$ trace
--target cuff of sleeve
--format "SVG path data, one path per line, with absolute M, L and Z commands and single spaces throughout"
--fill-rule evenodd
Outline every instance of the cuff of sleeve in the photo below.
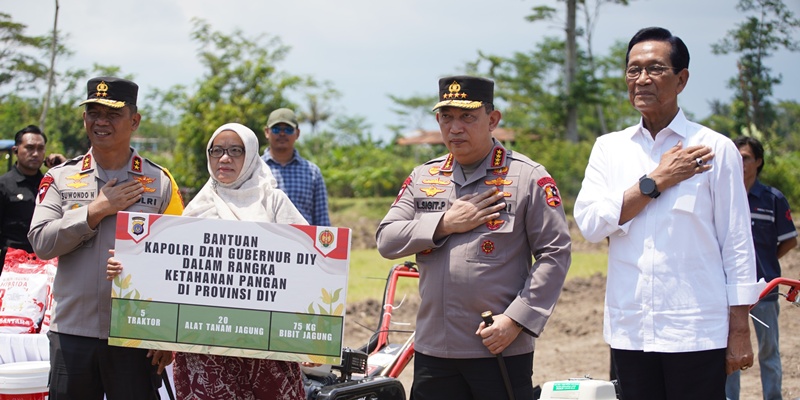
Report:
M 420 225 L 424 229 L 420 229 L 419 232 L 425 232 L 426 237 L 424 239 L 429 242 L 431 248 L 437 248 L 442 246 L 450 236 L 445 236 L 437 241 L 433 238 L 437 227 L 441 220 L 444 216 L 444 212 L 436 212 L 434 213 L 428 213 L 421 215 L 419 219 Z
M 624 191 L 619 195 L 610 196 L 606 197 L 608 209 L 604 215 L 604 218 L 610 226 L 617 226 L 617 235 L 624 236 L 628 234 L 632 221 L 631 220 L 622 225 L 618 225 L 620 220 L 624 196 Z
M 84 206 L 76 209 L 65 211 L 63 219 L 68 221 L 68 228 L 73 230 L 73 232 L 85 240 L 92 237 L 97 233 L 97 229 L 90 228 L 88 224 L 88 206 Z
M 729 306 L 750 305 L 757 303 L 761 292 L 765 289 L 766 283 L 763 278 L 755 283 L 750 283 L 730 285 L 726 285 L 726 289 Z
M 513 301 L 503 313 L 522 327 L 524 332 L 534 337 L 538 337 L 542 330 L 547 320 L 547 318 L 538 315 L 534 315 L 533 318 L 529 317 L 531 314 L 531 309 L 518 298 Z

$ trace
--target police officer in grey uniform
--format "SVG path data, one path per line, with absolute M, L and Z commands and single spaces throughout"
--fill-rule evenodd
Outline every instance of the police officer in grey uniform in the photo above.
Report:
M 417 317 L 412 397 L 416 400 L 448 398 L 459 399 L 502 399 L 507 395 L 495 355 L 502 352 L 516 399 L 532 398 L 532 364 L 534 340 L 542 331 L 555 306 L 571 261 L 571 242 L 565 215 L 556 183 L 543 166 L 506 148 L 491 136 L 502 115 L 493 106 L 493 81 L 467 76 L 453 76 L 439 80 L 439 102 L 434 109 L 449 154 L 416 167 L 406 180 L 395 202 L 379 226 L 377 233 L 378 249 L 384 257 L 392 259 L 414 255 L 420 268 L 419 288 L 422 301 Z M 488 310 L 495 314 L 495 323 L 488 327 L 481 321 L 481 313 Z
M 92 145 L 88 152 L 48 171 L 40 183 L 29 238 L 37 255 L 44 259 L 60 257 L 53 290 L 54 305 L 50 330 L 50 399 L 102 399 L 104 394 L 110 399 L 157 399 L 160 380 L 156 372 L 173 360 L 171 352 L 108 346 L 111 311 L 111 282 L 106 279 L 105 266 L 114 243 L 117 212 L 124 211 L 180 215 L 183 207 L 176 185 L 167 170 L 141 157 L 130 145 L 131 134 L 138 128 L 141 117 L 136 106 L 138 86 L 131 81 L 110 77 L 89 79 L 87 100 L 80 104 L 85 105 L 84 126 Z

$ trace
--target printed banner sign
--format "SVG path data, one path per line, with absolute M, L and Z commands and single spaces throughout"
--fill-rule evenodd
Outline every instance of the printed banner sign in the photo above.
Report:
M 343 339 L 345 308 L 350 247 L 350 229 L 342 228 L 209 219 L 140 213 L 120 212 L 117 216 L 115 257 L 123 264 L 123 273 L 114 279 L 112 286 L 112 316 L 109 344 L 118 346 L 329 364 L 339 365 Z

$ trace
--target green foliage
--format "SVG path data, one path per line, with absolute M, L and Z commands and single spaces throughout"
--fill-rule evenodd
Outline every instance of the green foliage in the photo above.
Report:
M 567 102 L 572 101 L 578 104 L 578 127 L 580 139 L 591 139 L 609 131 L 617 130 L 636 122 L 638 115 L 627 102 L 627 92 L 620 60 L 624 60 L 626 48 L 625 43 L 616 43 L 609 56 L 590 61 L 584 51 L 578 51 L 578 78 L 574 83 L 572 95 L 568 96 L 563 92 L 563 83 L 560 70 L 563 63 L 564 43 L 561 39 L 546 38 L 531 52 L 515 52 L 510 58 L 479 53 L 480 58 L 469 66 L 474 72 L 492 77 L 496 83 L 495 96 L 500 110 L 503 114 L 502 126 L 510 129 L 523 136 L 531 136 L 546 139 L 564 139 L 567 114 Z
M 781 155 L 774 154 L 776 149 L 772 146 L 766 146 L 765 153 L 765 165 L 762 171 L 759 175 L 759 180 L 766 184 L 777 188 L 783 193 L 792 207 L 800 207 L 800 151 L 783 152 Z
M 29 90 L 31 85 L 47 76 L 48 67 L 44 63 L 40 62 L 38 57 L 30 53 L 44 53 L 48 48 L 48 38 L 41 36 L 31 36 L 25 35 L 26 25 L 14 22 L 9 14 L 0 12 L 0 51 L 0 88 L 8 86 L 11 93 Z M 0 92 L 0 100 L 5 96 Z
M 412 131 L 422 131 L 424 126 L 432 117 L 431 105 L 436 104 L 438 100 L 438 96 L 434 95 L 424 96 L 413 96 L 406 98 L 391 95 L 387 96 L 394 102 L 394 107 L 390 110 L 400 118 L 401 123 L 396 125 L 390 125 L 389 127 L 397 136 Z
M 578 193 L 584 176 L 586 167 L 593 143 L 586 141 L 575 143 L 565 140 L 546 139 L 533 141 L 523 140 L 511 146 L 514 150 L 526 155 L 535 161 L 543 165 L 556 181 L 567 213 L 571 214 L 574 200 Z
M 204 75 L 196 81 L 194 93 L 180 87 L 175 87 L 165 95 L 178 100 L 176 107 L 182 115 L 178 132 L 177 145 L 180 151 L 175 154 L 174 171 L 182 185 L 194 190 L 199 189 L 208 178 L 205 151 L 207 141 L 216 128 L 225 123 L 238 122 L 260 133 L 271 110 L 290 105 L 284 94 L 287 90 L 299 87 L 303 78 L 280 71 L 276 65 L 284 59 L 290 49 L 277 38 L 264 35 L 249 39 L 238 29 L 231 34 L 214 31 L 206 21 L 195 19 L 192 39 L 198 43 L 198 60 L 206 69 Z M 258 135 L 263 143 L 263 135 Z
M 385 146 L 374 140 L 368 132 L 369 128 L 360 117 L 340 117 L 333 122 L 330 129 L 302 139 L 298 144 L 301 154 L 319 166 L 325 179 L 327 189 L 330 197 L 376 197 L 396 195 L 402 183 L 416 165 L 433 158 L 434 154 L 430 148 L 410 148 L 392 144 Z M 427 157 L 423 159 L 419 162 L 419 157 Z M 417 157 L 412 156 L 412 151 Z
M 800 22 L 781 0 L 739 0 L 736 8 L 745 15 L 745 21 L 739 24 L 717 43 L 711 46 L 714 54 L 739 54 L 737 63 L 738 75 L 730 80 L 728 86 L 734 90 L 734 99 L 731 104 L 731 113 L 739 132 L 744 127 L 754 126 L 766 133 L 768 138 L 775 134 L 769 131 L 775 118 L 775 112 L 770 98 L 773 92 L 773 87 L 781 82 L 780 76 L 774 76 L 766 63 L 766 59 L 779 49 L 784 48 L 791 51 L 800 50 L 796 32 L 800 26 Z
M 347 304 L 351 304 L 368 299 L 382 299 L 387 275 L 392 266 L 407 260 L 413 261 L 414 257 L 407 257 L 397 260 L 387 260 L 380 256 L 376 249 L 352 250 L 350 260 L 350 270 L 348 276 Z M 567 277 L 569 279 L 581 277 L 586 278 L 598 274 L 605 275 L 607 270 L 607 255 L 605 251 L 599 252 L 573 252 L 572 262 Z M 411 278 L 400 278 L 398 282 L 396 298 L 398 304 L 404 296 L 416 294 L 418 290 L 418 280 Z

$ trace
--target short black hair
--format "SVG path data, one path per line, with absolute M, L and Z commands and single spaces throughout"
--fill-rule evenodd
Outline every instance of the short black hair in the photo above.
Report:
M 47 138 L 43 131 L 39 127 L 35 125 L 29 125 L 19 131 L 15 135 L 15 146 L 19 146 L 22 142 L 22 138 L 24 134 L 29 133 L 37 134 L 42 136 L 46 145 L 47 141 Z
M 661 41 L 669 43 L 671 46 L 670 61 L 672 65 L 678 72 L 688 68 L 690 58 L 688 49 L 683 41 L 678 37 L 673 35 L 669 30 L 658 27 L 648 27 L 640 30 L 633 36 L 628 45 L 625 62 L 626 68 L 629 61 L 629 57 L 632 47 L 638 43 L 645 41 Z
M 757 169 L 757 175 L 759 175 L 764 166 L 765 162 L 764 157 L 764 150 L 763 146 L 760 141 L 752 137 L 746 136 L 741 136 L 733 140 L 733 141 L 737 148 L 740 149 L 746 146 L 750 146 L 754 156 L 757 159 L 761 159 L 762 161 L 761 165 Z

